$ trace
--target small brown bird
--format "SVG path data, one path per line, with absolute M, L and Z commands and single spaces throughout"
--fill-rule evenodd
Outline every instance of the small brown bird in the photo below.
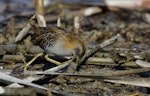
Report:
M 75 33 L 66 31 L 63 29 L 58 27 L 52 26 L 54 27 L 37 27 L 33 25 L 32 25 L 34 33 L 37 34 L 34 36 L 36 36 L 34 40 L 35 41 L 44 49 L 46 53 L 51 53 L 57 55 L 65 55 L 69 56 L 71 55 L 80 57 L 83 56 L 86 50 L 86 48 L 83 41 L 79 39 L 79 38 Z

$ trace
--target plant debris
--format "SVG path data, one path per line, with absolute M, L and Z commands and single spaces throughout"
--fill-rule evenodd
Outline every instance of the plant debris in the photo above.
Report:
M 121 6 L 122 2 L 113 2 L 117 6 L 111 6 L 113 0 L 96 0 L 92 1 L 86 0 L 48 0 L 27 0 L 23 1 L 17 0 L 1 0 L 0 3 L 0 52 L 0 95 L 23 96 L 21 95 L 32 96 L 40 95 L 45 96 L 55 96 L 59 95 L 68 96 L 148 96 L 150 92 L 149 93 L 150 84 L 149 80 L 150 74 L 150 41 L 149 6 L 148 8 L 149 3 L 142 3 L 146 6 L 141 5 L 141 3 L 135 8 L 135 2 L 131 2 L 129 5 L 124 0 L 125 6 Z M 43 27 L 48 27 L 55 26 L 63 28 L 67 32 L 74 32 L 85 44 L 86 48 L 86 52 L 83 56 L 79 58 L 75 56 L 58 56 L 54 54 L 47 53 L 39 46 L 39 42 L 35 41 L 35 35 L 31 25 Z M 142 2 L 147 2 L 143 0 L 138 0 L 137 3 Z M 107 4 L 103 2 L 107 1 Z

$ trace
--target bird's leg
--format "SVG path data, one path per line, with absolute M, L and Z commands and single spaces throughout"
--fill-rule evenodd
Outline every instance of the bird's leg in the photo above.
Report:
M 78 64 L 80 59 L 78 58 L 80 57 L 76 56 L 76 62 L 74 63 Z
M 24 70 L 27 70 L 27 67 L 31 64 L 39 57 L 43 55 L 43 53 L 38 53 L 38 54 L 33 57 L 35 58 L 33 58 L 23 66 Z
M 47 53 L 44 57 L 46 60 L 57 65 L 60 65 L 62 63 L 60 62 L 59 62 L 48 57 L 48 55 Z

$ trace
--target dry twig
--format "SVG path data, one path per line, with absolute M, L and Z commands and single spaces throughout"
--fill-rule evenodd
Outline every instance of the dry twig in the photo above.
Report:
M 27 23 L 27 25 L 20 31 L 15 40 L 15 42 L 21 41 L 23 37 L 27 34 L 31 27 L 29 23 Z M 34 19 L 35 17 L 35 15 L 33 15 L 30 20 Z
M 120 36 L 118 33 L 118 35 L 111 38 L 103 42 L 103 43 L 96 47 L 91 50 L 83 56 L 80 60 L 78 65 L 77 66 L 77 70 L 79 70 L 79 67 L 87 61 L 89 57 L 91 57 L 93 55 L 99 50 L 114 43 L 118 38 Z
M 44 0 L 34 0 L 34 3 L 36 11 L 36 16 L 38 23 L 39 26 L 42 27 L 46 27 L 46 22 L 44 16 Z

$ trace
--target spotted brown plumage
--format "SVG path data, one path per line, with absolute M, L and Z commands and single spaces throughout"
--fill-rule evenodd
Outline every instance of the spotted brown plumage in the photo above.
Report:
M 53 26 L 54 27 L 37 27 L 33 25 L 32 24 L 32 28 L 35 34 L 34 42 L 35 41 L 36 41 L 38 45 L 42 47 L 45 51 L 47 53 L 51 53 L 57 55 L 72 55 L 80 57 L 85 53 L 86 49 L 86 48 L 83 41 L 80 39 L 79 38 L 77 35 L 72 32 L 67 31 L 61 28 Z

